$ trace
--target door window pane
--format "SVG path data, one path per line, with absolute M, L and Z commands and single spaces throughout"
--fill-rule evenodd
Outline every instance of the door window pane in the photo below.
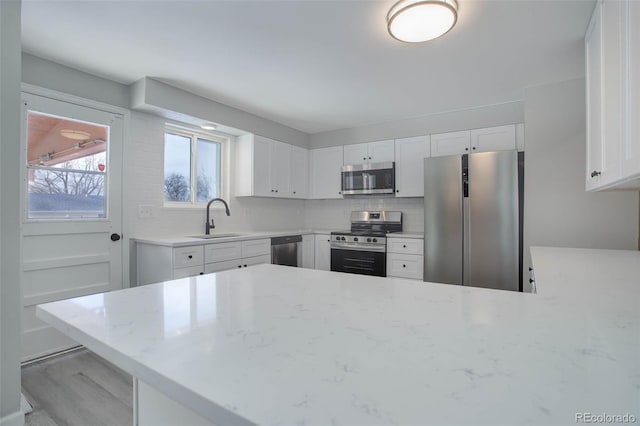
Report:
M 106 218 L 106 207 L 108 127 L 30 111 L 27 115 L 27 218 L 32 219 L 55 219 Z
M 209 140 L 198 138 L 197 143 L 197 164 L 196 168 L 197 180 L 196 184 L 197 188 L 197 202 L 205 202 L 213 198 L 220 197 L 220 144 Z
M 190 186 L 191 188 L 191 138 L 185 136 L 169 133 L 165 133 L 165 153 L 164 176 L 164 201 L 189 202 L 191 197 Z

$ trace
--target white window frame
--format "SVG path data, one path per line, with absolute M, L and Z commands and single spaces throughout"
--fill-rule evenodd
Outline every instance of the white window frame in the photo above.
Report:
M 179 209 L 180 208 L 188 209 L 205 207 L 208 202 L 200 202 L 196 200 L 197 194 L 197 141 L 199 138 L 220 144 L 220 197 L 226 199 L 229 193 L 229 162 L 228 158 L 229 146 L 231 137 L 223 133 L 196 129 L 183 124 L 167 122 L 165 125 L 163 135 L 163 189 L 164 185 L 164 148 L 166 133 L 169 133 L 189 138 L 191 140 L 190 155 L 191 159 L 190 170 L 190 201 L 170 201 L 164 200 L 164 190 L 163 193 L 163 199 L 164 207 Z

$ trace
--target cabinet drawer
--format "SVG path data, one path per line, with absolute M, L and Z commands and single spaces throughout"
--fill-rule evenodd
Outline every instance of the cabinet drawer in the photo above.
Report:
M 230 260 L 205 264 L 204 269 L 205 273 L 211 273 L 228 270 L 234 269 L 238 269 L 241 265 L 240 266 L 241 260 L 239 259 L 233 259 L 235 260 Z
M 192 266 L 194 267 L 182 268 L 174 269 L 173 274 L 173 279 L 177 279 L 182 278 L 200 275 L 204 274 L 202 265 Z
M 422 239 L 389 238 L 387 240 L 387 253 L 409 254 L 413 254 L 422 255 L 423 251 L 424 240 Z
M 387 276 L 392 277 L 408 278 L 422 280 L 423 278 L 423 257 L 419 255 L 407 255 L 390 253 L 392 254 L 387 254 Z
M 204 254 L 205 264 L 216 262 L 220 262 L 229 260 L 238 259 L 241 257 L 241 242 L 231 242 L 227 243 L 217 243 L 205 245 L 205 256 Z
M 271 249 L 271 239 L 262 239 L 256 240 L 242 241 L 241 257 L 252 257 L 262 255 L 270 255 Z
M 269 255 L 263 255 L 259 256 L 256 256 L 242 259 L 242 266 L 245 267 L 261 264 L 270 264 L 271 262 L 271 256 Z
M 174 268 L 184 268 L 196 266 L 201 266 L 203 263 L 203 246 L 192 246 L 188 247 L 182 247 L 173 249 L 174 264 Z

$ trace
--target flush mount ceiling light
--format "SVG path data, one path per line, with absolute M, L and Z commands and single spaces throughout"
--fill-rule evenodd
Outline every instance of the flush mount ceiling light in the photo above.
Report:
M 405 42 L 421 42 L 431 40 L 441 36 L 449 31 L 455 24 L 457 20 L 457 15 L 458 5 L 456 0 L 400 0 L 390 9 L 387 15 L 387 27 L 391 36 L 398 40 Z
M 214 130 L 218 127 L 215 124 L 211 123 L 205 123 L 207 124 L 202 124 L 200 127 L 205 130 Z
M 90 133 L 84 131 L 67 129 L 64 129 L 60 130 L 60 135 L 66 138 L 74 140 L 87 140 L 91 137 Z

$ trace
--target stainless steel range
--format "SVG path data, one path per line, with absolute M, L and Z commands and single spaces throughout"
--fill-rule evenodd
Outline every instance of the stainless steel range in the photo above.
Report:
M 331 271 L 354 273 L 386 277 L 386 234 L 392 232 L 402 232 L 402 212 L 396 211 L 353 211 L 351 215 L 351 230 L 332 232 L 331 237 Z

